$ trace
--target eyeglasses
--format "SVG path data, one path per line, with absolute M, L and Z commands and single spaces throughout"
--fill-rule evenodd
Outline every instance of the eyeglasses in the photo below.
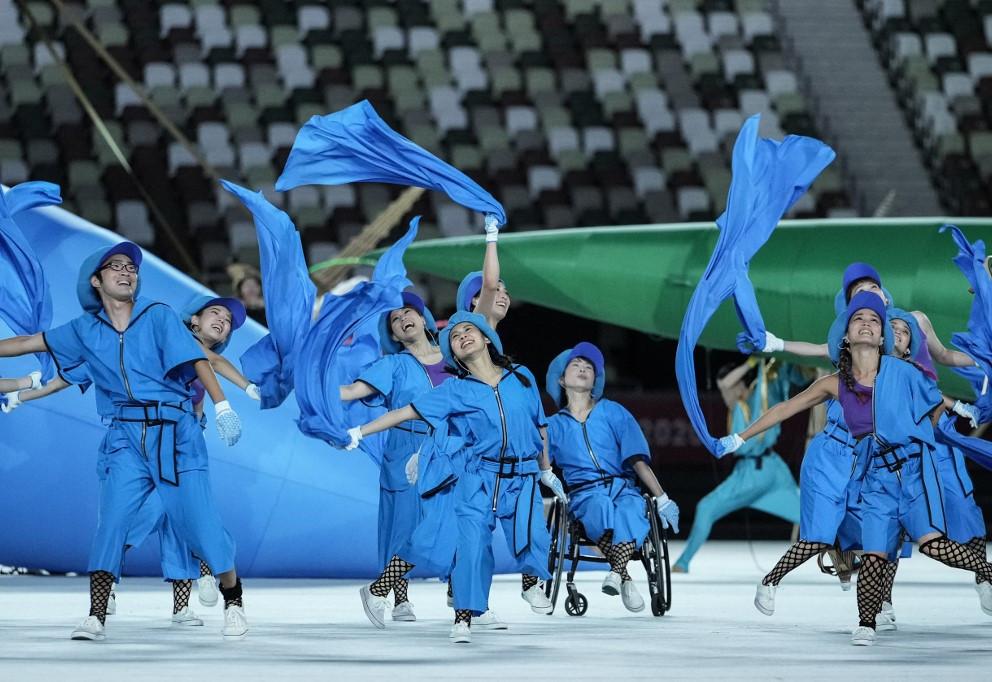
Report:
M 116 272 L 136 273 L 138 269 L 137 266 L 132 263 L 127 263 L 119 261 L 110 261 L 99 269 L 101 270 L 110 269 Z

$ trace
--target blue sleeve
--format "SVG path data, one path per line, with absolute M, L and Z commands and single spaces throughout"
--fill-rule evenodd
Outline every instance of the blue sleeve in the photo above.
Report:
M 393 391 L 395 373 L 398 371 L 399 367 L 392 356 L 386 356 L 381 358 L 362 371 L 356 380 L 366 383 L 377 392 L 378 396 L 370 396 L 362 400 L 365 404 L 376 406 L 382 404 L 384 398 L 388 397 Z
M 548 453 L 549 459 L 553 464 L 556 458 L 556 454 L 558 450 L 558 444 L 560 435 L 560 431 L 559 427 L 560 419 L 553 415 L 548 421 L 547 439 L 548 441 Z
M 452 378 L 414 400 L 411 404 L 414 409 L 421 417 L 425 421 L 434 428 L 437 428 L 452 415 L 462 411 L 462 404 L 454 387 L 460 382 Z
M 615 408 L 612 412 L 610 422 L 617 437 L 621 459 L 625 464 L 630 463 L 635 459 L 641 459 L 650 464 L 650 449 L 642 429 L 632 414 L 621 405 L 615 403 Z
M 943 397 L 936 383 L 932 380 L 920 369 L 910 364 L 908 373 L 912 378 L 913 413 L 915 421 L 919 423 L 933 412 L 934 408 L 943 403 Z
M 539 428 L 548 426 L 548 421 L 543 406 L 543 401 L 538 383 L 530 370 L 526 366 L 518 365 L 514 370 L 528 378 L 530 385 L 530 392 L 536 405 L 535 423 Z
M 156 304 L 153 321 L 154 325 L 153 332 L 159 345 L 164 375 L 168 375 L 184 364 L 206 359 L 205 353 L 173 309 L 163 304 Z
M 78 383 L 78 373 L 68 371 L 73 368 L 77 368 L 86 362 L 86 346 L 81 337 L 79 329 L 82 319 L 77 318 L 67 323 L 43 333 L 43 339 L 50 355 L 54 360 L 58 374 L 66 382 L 72 384 Z

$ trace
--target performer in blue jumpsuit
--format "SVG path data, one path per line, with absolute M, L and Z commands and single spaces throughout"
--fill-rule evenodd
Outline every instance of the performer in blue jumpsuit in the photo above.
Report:
M 852 632 L 852 645 L 873 645 L 876 618 L 883 596 L 887 563 L 899 553 L 904 531 L 919 544 L 920 552 L 952 567 L 973 571 L 987 581 L 992 575 L 992 565 L 971 548 L 948 538 L 937 470 L 932 451 L 934 440 L 933 425 L 952 401 L 942 396 L 932 381 L 915 365 L 882 353 L 883 347 L 890 345 L 884 300 L 872 292 L 856 293 L 839 319 L 845 331 L 839 345 L 839 372 L 823 378 L 797 396 L 772 408 L 745 430 L 720 439 L 723 452 L 735 452 L 752 437 L 798 413 L 832 398 L 843 406 L 845 422 L 856 441 L 856 478 L 861 480 L 863 558 L 858 580 L 859 626 Z
M 780 432 L 780 428 L 773 428 L 735 453 L 736 461 L 731 475 L 699 502 L 686 546 L 673 567 L 674 572 L 688 572 L 690 561 L 708 537 L 715 522 L 734 511 L 750 507 L 782 518 L 792 523 L 798 523 L 800 516 L 799 490 L 787 465 L 773 449 Z M 745 427 L 762 411 L 788 398 L 788 390 L 793 381 L 792 367 L 785 366 L 770 376 L 767 364 L 752 360 L 722 373 L 717 382 L 722 396 L 730 412 L 731 429 L 735 432 Z M 748 387 L 744 379 L 753 366 L 758 366 L 754 387 Z
M 363 371 L 355 383 L 340 388 L 341 399 L 383 403 L 390 409 L 404 406 L 450 378 L 439 347 L 435 342 L 437 327 L 431 312 L 417 295 L 411 292 L 402 292 L 403 306 L 383 315 L 380 323 L 379 338 L 384 356 Z M 379 561 L 384 570 L 392 558 L 402 556 L 421 518 L 420 492 L 408 479 L 406 468 L 413 455 L 420 452 L 425 440 L 431 436 L 431 428 L 419 420 L 412 420 L 390 429 L 383 454 L 380 476 L 378 539 Z M 416 617 L 408 598 L 408 580 L 399 577 L 391 586 L 394 596 L 393 621 L 415 621 Z M 370 585 L 370 594 L 385 599 L 390 588 L 385 587 L 386 579 Z M 378 614 L 380 601 L 371 613 Z M 380 626 L 381 620 L 372 622 Z
M 503 353 L 501 340 L 480 314 L 460 312 L 452 316 L 440 339 L 446 362 L 457 372 L 457 380 L 446 382 L 402 409 L 394 410 L 364 426 L 351 429 L 352 447 L 356 447 L 363 436 L 378 432 L 411 419 L 422 419 L 436 429 L 448 425 L 465 439 L 462 451 L 466 462 L 455 487 L 458 536 L 453 581 L 456 614 L 451 636 L 456 643 L 469 642 L 472 615 L 486 612 L 494 565 L 492 534 L 498 521 L 502 527 L 518 569 L 547 579 L 547 555 L 550 542 L 544 522 L 538 480 L 564 499 L 563 487 L 551 470 L 546 451 L 546 422 L 536 382 L 527 368 L 512 363 Z
M 121 569 L 127 532 L 135 515 L 151 492 L 157 491 L 176 530 L 196 554 L 218 570 L 226 603 L 224 636 L 241 637 L 247 632 L 239 580 L 234 565 L 234 543 L 224 529 L 212 501 L 205 444 L 198 420 L 192 412 L 190 383 L 198 377 L 214 401 L 220 435 L 232 446 L 240 435 L 240 420 L 227 403 L 207 360 L 174 311 L 164 304 L 137 297 L 141 249 L 128 241 L 107 249 L 99 250 L 83 261 L 76 290 L 84 312 L 79 318 L 45 333 L 0 341 L 0 358 L 47 351 L 52 355 L 62 379 L 72 384 L 73 372 L 84 365 L 97 390 L 97 409 L 110 427 L 101 448 L 106 464 L 106 481 L 101 490 L 99 523 L 90 556 L 91 613 L 73 633 L 73 639 L 103 639 L 108 594 Z
M 650 466 L 650 452 L 643 432 L 631 413 L 618 403 L 602 397 L 605 383 L 605 362 L 601 351 L 590 342 L 581 342 L 558 355 L 548 368 L 545 389 L 562 409 L 549 419 L 548 442 L 551 461 L 561 467 L 570 496 L 570 511 L 582 525 L 586 536 L 595 542 L 612 567 L 603 582 L 602 591 L 611 596 L 621 595 L 624 606 L 633 613 L 644 610 L 644 603 L 627 570 L 627 565 L 638 546 L 644 542 L 650 527 L 642 497 L 634 481 L 638 478 L 652 496 L 663 527 L 678 530 L 678 507 L 663 490 Z

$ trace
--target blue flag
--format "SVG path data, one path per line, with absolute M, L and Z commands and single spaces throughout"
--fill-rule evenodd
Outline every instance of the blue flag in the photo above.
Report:
M 341 447 L 351 442 L 346 430 L 371 420 L 383 412 L 382 408 L 371 409 L 358 401 L 340 401 L 339 386 L 354 382 L 364 369 L 381 356 L 378 335 L 379 318 L 384 314 L 402 306 L 402 292 L 410 285 L 402 259 L 406 249 L 416 236 L 420 219 L 418 215 L 411 221 L 407 233 L 384 253 L 375 267 L 371 281 L 360 284 L 353 290 L 342 296 L 327 295 L 318 318 L 301 345 L 295 384 L 297 400 L 301 414 L 297 425 L 304 434 Z M 364 438 L 360 446 L 376 461 L 381 461 L 381 442 Z
M 690 300 L 681 328 L 676 357 L 676 373 L 683 402 L 691 423 L 701 442 L 719 458 L 717 440 L 710 435 L 699 402 L 693 356 L 693 351 L 705 326 L 724 300 L 733 295 L 737 314 L 745 330 L 746 337 L 755 348 L 764 348 L 765 328 L 748 274 L 749 262 L 770 236 L 782 216 L 805 192 L 810 184 L 835 157 L 834 151 L 827 145 L 813 138 L 790 135 L 780 142 L 758 138 L 759 114 L 746 120 L 735 142 L 732 163 L 733 176 L 725 211 L 716 221 L 720 231 L 715 248 L 708 265 Z
M 246 351 L 240 358 L 245 376 L 258 385 L 261 395 L 261 409 L 269 409 L 279 406 L 293 389 L 293 377 L 300 344 L 310 327 L 316 295 L 316 287 L 310 279 L 299 234 L 289 216 L 266 200 L 260 192 L 253 192 L 223 179 L 221 185 L 240 200 L 252 214 L 258 236 L 263 294 L 266 304 L 266 315 L 270 333 Z
M 330 185 L 371 182 L 420 187 L 444 192 L 455 202 L 480 213 L 494 215 L 499 225 L 505 224 L 506 216 L 502 205 L 489 193 L 460 171 L 391 129 L 381 118 L 366 99 L 340 111 L 328 115 L 312 117 L 299 132 L 282 173 L 276 183 L 276 190 L 285 191 L 306 184 L 321 184 Z
M 24 182 L 5 191 L 0 187 L 0 283 L 0 316 L 17 335 L 31 335 L 50 329 L 52 321 L 52 301 L 48 282 L 38 257 L 16 222 L 16 215 L 24 211 L 43 206 L 61 204 L 60 186 L 46 182 Z M 50 357 L 47 353 L 35 354 L 41 366 L 43 380 L 47 381 L 54 377 L 55 370 Z

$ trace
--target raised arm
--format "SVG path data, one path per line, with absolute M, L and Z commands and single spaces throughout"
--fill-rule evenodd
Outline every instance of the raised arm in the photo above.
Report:
M 817 380 L 806 389 L 791 399 L 777 404 L 772 407 L 746 429 L 738 434 L 745 441 L 799 413 L 823 402 L 832 397 L 837 397 L 838 389 L 838 380 L 837 375 L 833 374 Z
M 488 322 L 492 325 L 496 297 L 500 280 L 500 266 L 498 256 L 497 244 L 494 240 L 487 242 L 483 266 L 482 287 L 479 295 L 479 299 L 474 311 L 486 317 Z
M 359 400 L 374 395 L 377 391 L 370 385 L 363 381 L 357 381 L 351 384 L 340 386 L 339 391 L 340 400 L 344 401 Z
M 0 340 L 0 357 L 14 357 L 21 356 L 33 353 L 42 353 L 48 350 L 44 341 L 43 335 L 39 333 L 29 336 L 19 336 L 6 339 Z
M 913 311 L 912 314 L 917 321 L 927 340 L 927 347 L 933 360 L 942 365 L 952 367 L 963 367 L 972 366 L 976 363 L 971 357 L 961 351 L 945 348 L 928 317 L 922 311 Z
M 750 369 L 758 364 L 759 360 L 750 356 L 747 361 L 732 370 L 726 375 L 717 381 L 717 386 L 725 403 L 728 408 L 732 408 L 738 399 L 738 395 L 730 389 L 735 386 L 741 381 Z
M 784 351 L 799 356 L 806 357 L 829 358 L 828 346 L 826 343 L 820 344 L 815 344 L 807 342 L 795 341 L 783 341 L 784 345 Z
M 407 406 L 393 410 L 360 427 L 362 436 L 368 436 L 388 429 L 410 420 L 423 420 L 411 404 Z

